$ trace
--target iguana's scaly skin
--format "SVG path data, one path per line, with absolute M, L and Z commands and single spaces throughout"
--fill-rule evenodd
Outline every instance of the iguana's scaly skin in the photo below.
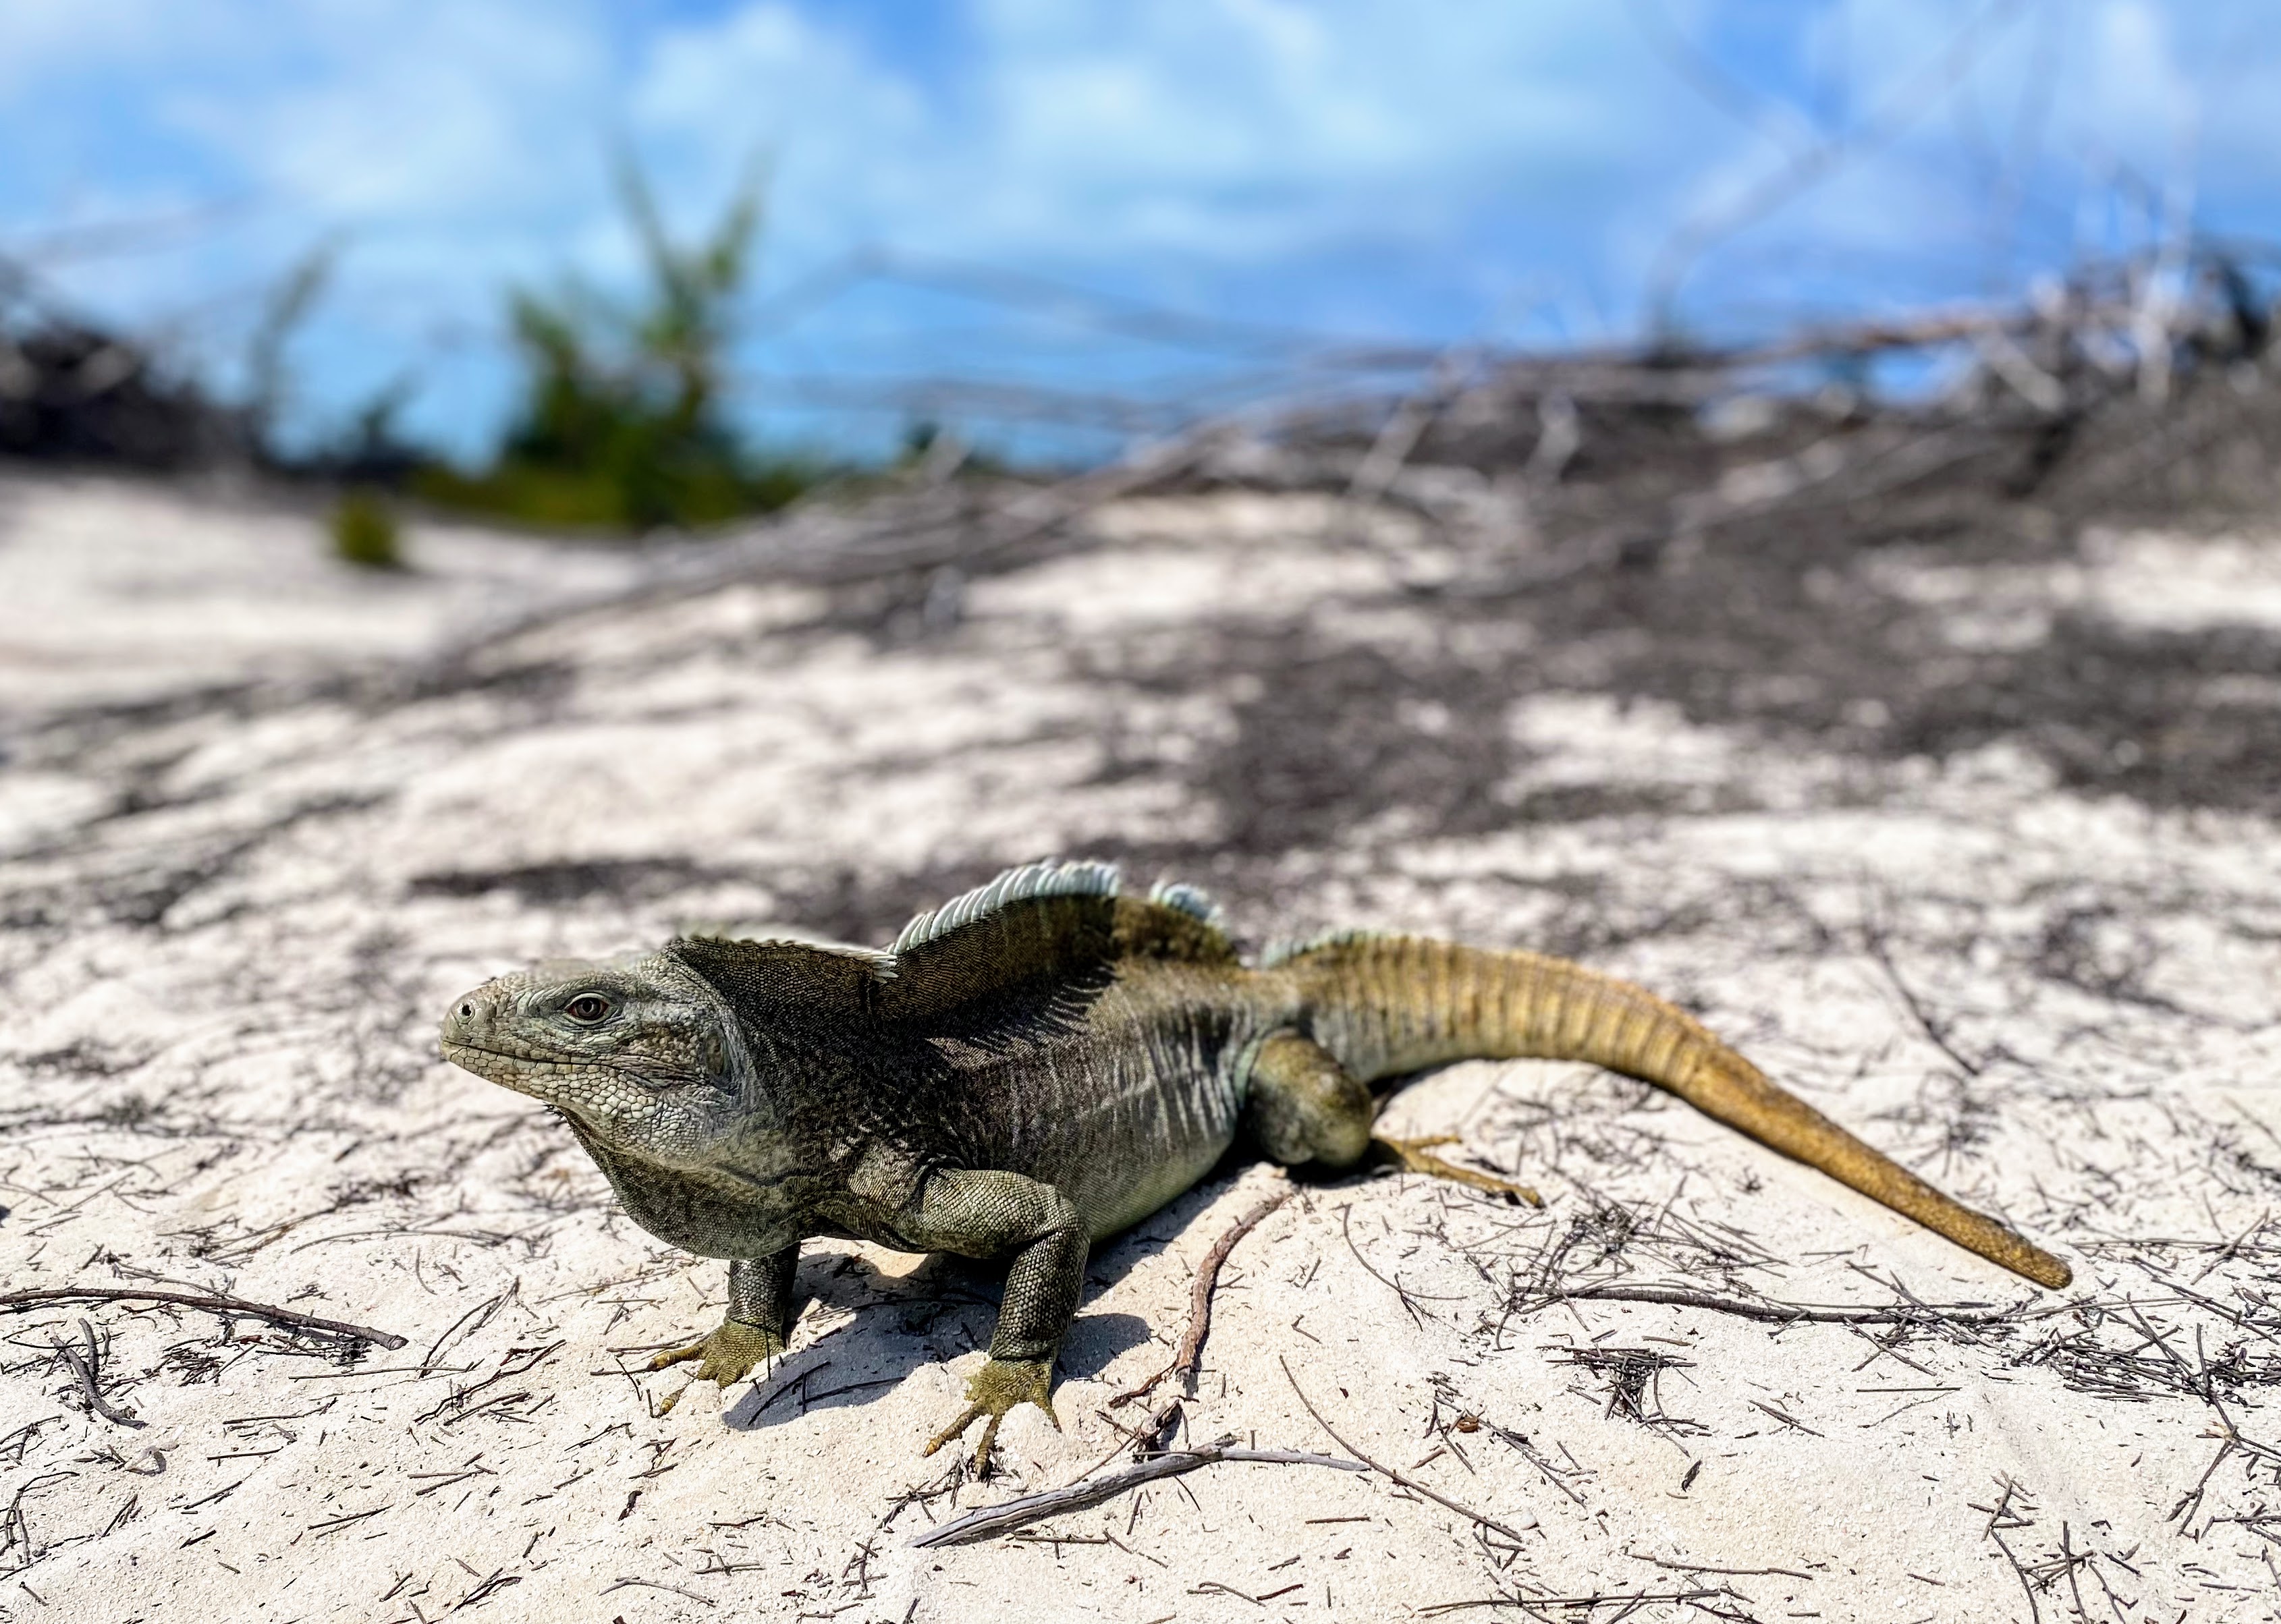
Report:
M 2068 1267 L 1995 1220 L 1961 1207 L 1782 1090 L 1681 1010 L 1638 988 L 1556 959 L 1404 937 L 1340 936 L 1244 966 L 1197 893 L 1163 886 L 1148 900 L 1118 895 L 1113 869 L 1076 863 L 1022 869 L 913 923 L 888 954 L 792 942 L 683 939 L 624 966 L 555 965 L 496 979 L 455 1001 L 443 1025 L 444 1054 L 456 1064 L 555 1106 L 638 1222 L 673 1245 L 731 1262 L 728 1317 L 709 1336 L 657 1362 L 699 1361 L 699 1377 L 731 1383 L 785 1346 L 798 1245 L 809 1235 L 850 1236 L 901 1249 L 1012 1260 L 989 1360 L 970 1384 L 969 1408 L 929 1450 L 986 1417 L 981 1458 L 1008 1410 L 1025 1401 L 1049 1410 L 1052 1362 L 1081 1295 L 1088 1245 L 1155 1211 L 1204 1176 L 1242 1129 L 1277 1163 L 1349 1167 L 1372 1148 L 1372 1081 L 1465 1056 L 1582 1059 L 1645 1080 L 2042 1286 L 2065 1287 Z M 1460 1175 L 1413 1144 L 1383 1142 L 1410 1166 Z

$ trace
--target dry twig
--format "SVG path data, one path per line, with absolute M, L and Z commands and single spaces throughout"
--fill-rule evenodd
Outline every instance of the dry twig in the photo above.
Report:
M 0 1312 L 24 1312 L 52 1304 L 76 1302 L 137 1302 L 192 1308 L 221 1315 L 240 1314 L 266 1319 L 278 1325 L 356 1339 L 392 1350 L 406 1346 L 406 1339 L 386 1331 L 228 1296 L 135 1288 L 48 1288 L 0 1295 Z
M 1167 1365 L 1132 1388 L 1113 1396 L 1108 1403 L 1114 1409 L 1148 1396 L 1159 1383 L 1177 1374 L 1181 1378 L 1184 1390 L 1193 1392 L 1204 1342 L 1209 1332 L 1212 1297 L 1221 1270 L 1236 1246 L 1252 1229 L 1291 1198 L 1295 1192 L 1287 1187 L 1256 1203 L 1216 1241 L 1199 1263 L 1193 1283 L 1188 1320 L 1173 1359 Z
M 1633 1302 L 1709 1310 L 1768 1323 L 1783 1324 L 1800 1322 L 1854 1325 L 1919 1324 L 1934 1319 L 1976 1326 L 2005 1323 L 2018 1317 L 2019 1310 L 1968 1312 L 1959 1310 L 1984 1310 L 1986 1304 L 1917 1305 L 1880 1309 L 1758 1303 L 1665 1287 L 1611 1285 L 1574 1287 L 1549 1294 L 1535 1308 L 1574 1301 Z
M 1242 1449 L 1224 1442 L 1200 1449 L 1171 1452 L 1135 1463 L 1117 1473 L 1019 1497 L 998 1505 L 977 1510 L 929 1530 L 909 1542 L 915 1547 L 971 1543 L 994 1538 L 1047 1518 L 1089 1507 L 1148 1483 L 1224 1462 L 1318 1465 L 1346 1471 L 1371 1470 L 1368 1463 L 1303 1451 Z
M 1370 1468 L 1403 1488 L 1429 1499 L 1519 1544 L 1523 1542 L 1521 1533 L 1509 1526 L 1466 1506 L 1368 1457 L 1339 1435 L 1308 1397 L 1280 1354 L 1279 1363 L 1303 1407 L 1330 1437 Z
M 56 1342 L 57 1349 L 76 1374 L 91 1411 L 115 1424 L 139 1429 L 146 1425 L 131 1411 L 120 1410 L 107 1402 L 102 1393 L 97 1374 L 98 1362 L 97 1342 L 91 1324 L 83 1318 L 78 1322 L 87 1344 L 85 1357 L 67 1342 Z

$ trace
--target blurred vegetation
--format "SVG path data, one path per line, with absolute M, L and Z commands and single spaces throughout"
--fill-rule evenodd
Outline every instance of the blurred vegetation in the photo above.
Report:
M 537 526 L 638 533 L 662 527 L 694 529 L 783 506 L 811 485 L 821 470 L 797 460 L 756 454 L 728 418 L 723 399 L 737 303 L 746 285 L 761 221 L 761 178 L 755 172 L 740 186 L 714 228 L 693 244 L 679 244 L 668 233 L 642 171 L 629 159 L 617 171 L 621 202 L 641 245 L 648 284 L 638 306 L 622 307 L 573 279 L 552 296 L 519 289 L 509 297 L 512 328 L 524 372 L 522 402 L 492 464 L 472 473 L 431 463 L 413 473 L 412 491 L 435 505 Z
M 342 561 L 364 568 L 381 570 L 404 569 L 398 526 L 391 511 L 378 492 L 353 488 L 344 494 L 330 514 L 328 528 L 335 554 Z
M 669 232 L 646 176 L 629 157 L 617 166 L 619 199 L 641 251 L 644 283 L 631 299 L 612 299 L 570 274 L 552 294 L 517 288 L 506 302 L 522 381 L 508 430 L 485 464 L 455 467 L 402 435 L 398 420 L 418 383 L 408 372 L 380 390 L 335 432 L 295 439 L 283 432 L 299 403 L 291 351 L 333 281 L 345 243 L 337 235 L 320 240 L 292 265 L 263 301 L 244 357 L 242 386 L 223 391 L 159 363 L 150 343 L 79 315 L 27 268 L 0 254 L 0 458 L 173 471 L 233 465 L 341 492 L 326 528 L 339 558 L 371 568 L 403 568 L 396 508 L 404 499 L 541 529 L 634 537 L 661 529 L 693 530 L 783 507 L 839 469 L 816 460 L 763 453 L 746 438 L 730 411 L 738 308 L 746 290 L 762 221 L 762 174 L 749 172 L 711 229 L 685 244 Z M 956 468 L 955 446 L 942 445 L 931 467 Z
M 275 467 L 288 460 L 279 447 L 278 428 L 292 401 L 295 379 L 288 352 L 334 279 L 344 241 L 336 234 L 321 239 L 296 261 L 263 299 L 260 313 L 246 345 L 244 395 L 238 409 L 239 431 L 258 458 Z

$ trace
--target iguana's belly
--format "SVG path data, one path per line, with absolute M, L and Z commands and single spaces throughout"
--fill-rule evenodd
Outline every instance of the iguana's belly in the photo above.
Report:
M 975 1079 L 990 1096 L 993 1141 L 984 1152 L 991 1164 L 1052 1184 L 1084 1214 L 1094 1239 L 1103 1238 L 1148 1216 L 1198 1182 L 1229 1148 L 1238 1131 L 1244 1102 L 1243 1062 L 1258 1034 L 1248 1012 L 1220 1001 L 1138 996 L 1113 987 L 1067 1038 L 1028 1050 Z

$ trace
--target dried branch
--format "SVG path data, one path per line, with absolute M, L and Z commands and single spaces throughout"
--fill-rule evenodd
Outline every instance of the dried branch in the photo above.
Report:
M 1193 1392 L 1203 1346 L 1210 1326 L 1212 1297 L 1222 1269 L 1236 1245 L 1262 1221 L 1290 1199 L 1295 1192 L 1287 1187 L 1257 1203 L 1217 1240 L 1200 1262 L 1193 1282 L 1188 1320 L 1172 1361 L 1135 1387 L 1110 1398 L 1110 1407 L 1117 1408 L 1148 1396 L 1159 1383 L 1177 1374 L 1180 1377 L 1185 1390 Z
M 50 1288 L 0 1295 L 0 1312 L 24 1312 L 52 1304 L 76 1302 L 138 1302 L 197 1309 L 220 1315 L 239 1314 L 262 1319 L 284 1326 L 356 1339 L 392 1350 L 406 1347 L 407 1339 L 382 1330 L 223 1295 L 132 1288 Z
M 1665 244 L 1650 272 L 1651 305 L 1667 329 L 1681 282 L 1706 250 L 1816 187 L 1839 170 L 1890 144 L 1960 85 L 1995 34 L 2026 10 L 2026 0 L 1992 0 L 1968 20 L 1945 49 L 1912 75 L 1867 120 L 1788 156 L 1780 166 L 1743 192 L 1685 222 Z
M 76 1374 L 91 1411 L 115 1424 L 138 1429 L 147 1425 L 131 1411 L 120 1410 L 107 1402 L 102 1393 L 97 1374 L 99 1358 L 97 1339 L 91 1324 L 83 1318 L 79 1323 L 88 1348 L 84 1357 L 67 1342 L 58 1342 L 55 1347 Z
M 1137 1463 L 1110 1475 L 1018 1497 L 998 1505 L 977 1510 L 935 1527 L 910 1541 L 914 1548 L 972 1543 L 999 1536 L 1044 1519 L 1101 1504 L 1127 1490 L 1222 1462 L 1316 1465 L 1347 1471 L 1368 1471 L 1368 1463 L 1302 1451 L 1242 1449 L 1224 1442 L 1200 1449 L 1166 1453 Z
M 1886 1308 L 1855 1308 L 1751 1302 L 1666 1287 L 1606 1285 L 1578 1287 L 1553 1293 L 1519 1312 L 1529 1312 L 1558 1303 L 1579 1301 L 1628 1302 L 1710 1310 L 1767 1323 L 1786 1324 L 1800 1322 L 1856 1325 L 1920 1324 L 1935 1319 L 1976 1326 L 2010 1322 L 2019 1317 L 2018 1309 L 1976 1312 L 1988 1307 L 1983 1303 L 1912 1305 Z
M 718 1601 L 694 1591 L 668 1582 L 633 1576 L 622 1576 L 598 1594 L 607 1595 L 625 1588 L 642 1588 L 668 1591 L 697 1602 L 707 1607 L 717 1606 Z
M 1668 1591 L 1665 1593 L 1620 1591 L 1570 1596 L 1527 1597 L 1517 1593 L 1430 1605 L 1419 1609 L 1419 1617 L 1433 1617 L 1476 1609 L 1515 1608 L 1543 1618 L 1540 1609 L 1555 1608 L 1582 1611 L 1621 1605 L 1622 1610 L 1614 1616 L 1620 1620 L 1641 1606 L 1652 1604 L 1690 1604 L 1720 1617 L 1736 1617 L 1703 1605 L 1710 1600 L 1736 1594 L 1728 1588 Z

